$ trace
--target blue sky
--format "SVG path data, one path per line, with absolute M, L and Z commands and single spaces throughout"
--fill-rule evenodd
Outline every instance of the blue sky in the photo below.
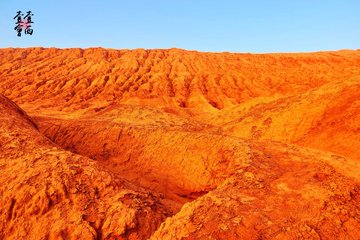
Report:
M 360 49 L 360 1 L 356 0 L 251 0 L 247 1 L 205 0 L 73 0 L 60 0 L 56 1 L 48 0 L 0 0 L 0 48 L 9 47 L 32 47 L 36 46 L 65 48 L 74 47 L 99 47 L 120 49 L 147 48 L 180 48 L 203 51 L 256 52 L 296 52 L 343 49 Z M 14 29 L 15 25 L 13 18 L 18 10 L 26 11 L 31 10 L 34 14 L 33 35 L 25 35 L 18 38 Z

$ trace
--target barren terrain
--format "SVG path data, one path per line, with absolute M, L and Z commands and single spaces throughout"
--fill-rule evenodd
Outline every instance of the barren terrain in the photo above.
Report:
M 360 50 L 285 54 L 257 54 L 207 53 L 177 49 L 159 50 L 64 49 L 40 48 L 12 49 L 0 49 L 0 239 L 349 239 L 360 240 Z

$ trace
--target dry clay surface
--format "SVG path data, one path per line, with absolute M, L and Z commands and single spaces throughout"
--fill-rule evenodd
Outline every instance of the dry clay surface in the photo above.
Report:
M 32 48 L 28 49 L 0 49 L 0 56 L 0 150 L 0 208 L 0 239 L 342 239 L 360 239 L 360 55 L 360 51 L 345 51 L 291 54 L 259 54 L 203 53 L 178 49 L 160 50 L 51 49 Z

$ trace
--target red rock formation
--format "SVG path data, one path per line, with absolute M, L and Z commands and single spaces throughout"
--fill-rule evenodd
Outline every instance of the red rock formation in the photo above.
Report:
M 257 54 L 205 53 L 175 49 L 166 50 L 45 49 L 34 48 L 30 49 L 0 49 L 0 89 L 8 98 L 0 96 L 1 121 L 0 126 L 0 180 L 7 183 L 0 186 L 0 238 L 13 239 L 117 239 L 210 239 L 356 239 L 360 237 L 360 167 L 360 107 L 360 51 L 346 51 L 291 54 Z M 9 99 L 20 105 L 28 114 L 12 103 Z

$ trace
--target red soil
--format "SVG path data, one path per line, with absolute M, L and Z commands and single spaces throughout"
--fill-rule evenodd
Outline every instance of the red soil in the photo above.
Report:
M 0 188 L 0 239 L 263 239 L 360 239 L 360 142 L 360 51 L 345 51 L 291 54 L 256 54 L 204 53 L 175 49 L 165 50 L 45 49 L 33 48 L 29 49 L 0 49 L 0 135 Z

